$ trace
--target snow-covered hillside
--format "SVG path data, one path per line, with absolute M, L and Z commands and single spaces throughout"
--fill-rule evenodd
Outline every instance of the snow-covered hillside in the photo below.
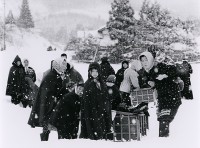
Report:
M 35 49 L 37 42 L 33 45 L 31 50 L 26 49 L 14 51 L 10 49 L 8 51 L 0 52 L 0 57 L 1 61 L 0 68 L 0 116 L 0 147 L 5 148 L 29 148 L 44 147 L 53 148 L 57 147 L 60 148 L 71 147 L 69 148 L 85 147 L 89 148 L 90 147 L 134 147 L 141 148 L 145 147 L 160 148 L 172 148 L 176 147 L 187 148 L 189 147 L 194 148 L 200 148 L 200 141 L 199 143 L 200 136 L 200 98 L 199 100 L 200 94 L 199 88 L 200 80 L 200 64 L 193 64 L 194 73 L 192 76 L 192 85 L 194 93 L 194 100 L 183 100 L 183 103 L 179 110 L 177 116 L 171 125 L 171 133 L 169 138 L 158 138 L 158 123 L 156 120 L 156 110 L 155 106 L 151 105 L 150 112 L 151 115 L 150 120 L 150 129 L 147 136 L 142 138 L 141 141 L 136 141 L 119 143 L 115 143 L 111 141 L 103 141 L 80 140 L 81 139 L 73 140 L 57 140 L 57 132 L 51 132 L 49 142 L 40 142 L 40 138 L 39 136 L 41 129 L 39 128 L 33 129 L 28 126 L 27 123 L 31 111 L 29 108 L 25 109 L 14 105 L 10 103 L 10 97 L 5 96 L 5 92 L 7 80 L 9 69 L 14 58 L 17 54 L 21 57 L 30 59 L 30 64 L 36 71 L 38 77 L 42 77 L 40 75 L 50 67 L 50 61 L 55 58 L 59 57 L 62 51 L 52 52 L 48 52 L 45 50 Z M 74 63 L 75 68 L 82 74 L 85 80 L 87 79 L 88 64 L 78 63 Z M 116 65 L 113 65 L 114 69 L 116 70 L 120 68 L 120 64 Z
M 52 48 L 63 49 L 63 47 L 62 46 L 55 43 L 52 43 L 40 35 L 40 30 L 36 29 L 26 29 L 20 28 L 15 25 L 6 25 L 6 49 L 16 51 L 16 50 L 31 51 L 40 52 L 45 50 L 50 46 L 54 47 Z M 0 43 L 3 48 L 3 41 L 0 42 Z

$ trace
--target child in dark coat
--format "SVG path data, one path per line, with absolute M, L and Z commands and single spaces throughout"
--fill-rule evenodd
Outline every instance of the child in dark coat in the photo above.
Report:
M 76 139 L 77 137 L 78 130 L 79 126 L 79 122 L 80 118 L 79 119 L 80 113 L 80 107 L 81 97 L 83 93 L 84 84 L 82 83 L 78 83 L 80 84 L 76 84 L 75 88 L 73 91 L 69 93 L 64 95 L 58 102 L 50 118 L 50 124 L 57 128 L 58 136 L 59 139 Z
M 108 97 L 109 100 L 111 105 L 111 109 L 113 110 L 117 110 L 119 105 L 121 102 L 121 97 L 120 92 L 116 85 L 115 84 L 116 79 L 115 75 L 111 75 L 107 78 L 106 85 L 107 85 Z
M 118 88 L 119 90 L 122 80 L 123 82 L 124 77 L 124 73 L 127 68 L 129 68 L 129 62 L 125 60 L 125 61 L 122 62 L 122 66 L 121 69 L 118 70 L 116 74 L 116 80 L 115 84 Z
M 109 75 L 115 75 L 115 72 L 113 68 L 110 64 L 107 57 L 104 57 L 100 60 L 102 61 L 100 65 L 101 67 L 101 73 L 102 81 L 105 83 Z
M 108 115 L 107 112 L 107 92 L 106 87 L 102 80 L 101 75 L 100 65 L 98 63 L 94 62 L 89 65 L 88 75 L 88 79 L 85 84 L 84 89 L 83 95 L 83 99 L 81 102 L 81 133 L 80 138 L 82 138 L 94 140 L 104 139 L 106 138 L 106 134 L 111 131 L 108 131 L 109 128 L 111 123 L 109 123 L 108 118 L 106 115 Z

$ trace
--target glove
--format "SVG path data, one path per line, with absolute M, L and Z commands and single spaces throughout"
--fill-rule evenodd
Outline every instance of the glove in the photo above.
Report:
M 155 79 L 160 80 L 164 80 L 162 79 L 169 77 L 165 74 L 161 74 Z

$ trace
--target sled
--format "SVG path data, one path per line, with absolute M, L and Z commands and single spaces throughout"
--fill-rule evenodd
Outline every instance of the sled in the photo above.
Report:
M 150 88 L 143 88 L 145 89 L 133 90 L 132 90 L 130 94 L 131 102 L 132 105 L 135 106 L 143 102 L 147 103 L 154 102 L 155 102 L 155 97 L 156 99 L 155 95 L 154 90 Z

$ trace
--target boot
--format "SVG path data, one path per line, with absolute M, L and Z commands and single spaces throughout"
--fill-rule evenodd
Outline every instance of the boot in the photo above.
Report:
M 159 137 L 169 137 L 169 122 L 167 121 L 160 121 L 159 124 Z
M 51 132 L 44 132 L 40 134 L 41 141 L 48 141 L 49 137 L 49 133 Z

